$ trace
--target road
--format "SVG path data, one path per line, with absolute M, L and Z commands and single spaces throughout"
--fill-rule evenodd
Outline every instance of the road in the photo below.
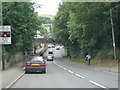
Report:
M 34 74 L 36 73 L 32 74 L 34 73 L 30 74 L 26 74 L 12 87 L 15 88 L 22 88 L 20 87 L 25 88 L 98 88 L 98 87 L 88 82 L 87 81 L 80 78 L 76 76 L 75 75 L 68 72 L 60 68 L 52 62 L 47 62 L 47 73 L 45 74 Z
M 47 72 L 46 74 L 40 73 L 35 73 L 25 74 L 19 81 L 14 84 L 11 88 L 118 88 L 118 75 L 105 72 L 97 71 L 92 68 L 89 66 L 82 64 L 78 63 L 74 63 L 67 60 L 63 60 L 62 58 L 62 54 L 64 50 L 57 50 L 53 49 L 55 58 L 54 61 L 47 61 Z M 44 55 L 45 56 L 49 55 L 47 54 L 49 50 L 49 48 Z

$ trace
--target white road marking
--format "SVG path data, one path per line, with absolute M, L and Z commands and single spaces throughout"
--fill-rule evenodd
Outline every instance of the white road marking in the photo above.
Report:
M 62 68 L 62 66 L 58 66 L 61 68 Z
M 68 69 L 64 68 L 62 69 L 66 70 Z
M 21 68 L 24 70 L 25 68 L 26 67 Z
M 106 89 L 108 88 L 95 82 L 91 80 L 89 80 L 89 82 L 102 88 Z M 66 70 L 71 73 L 75 73 L 70 70 L 67 70 L 67 69 L 59 65 L 55 62 L 54 63 L 61 68 L 64 68 L 62 69 Z M 77 76 L 83 79 L 84 79 L 86 78 L 78 74 L 74 74 Z
M 107 89 L 108 88 L 95 82 L 91 80 L 89 80 L 89 82 L 102 88 L 103 88 Z
M 52 62 L 56 65 L 58 64 L 54 61 Z
M 86 78 L 78 74 L 74 74 L 77 76 L 83 79 Z
M 54 60 L 53 63 L 59 67 L 61 66 L 59 65 L 58 65 Z
M 56 62 L 54 61 L 52 62 L 56 64 Z
M 56 62 L 55 65 L 57 65 Z
M 73 73 L 71 70 L 68 70 L 68 72 Z
M 58 64 L 57 66 L 59 66 Z
M 9 85 L 5 88 L 9 88 L 17 81 L 26 73 L 24 71 L 20 76 Z

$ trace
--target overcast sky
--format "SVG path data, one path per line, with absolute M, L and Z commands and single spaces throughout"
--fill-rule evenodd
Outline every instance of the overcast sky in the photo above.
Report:
M 55 15 L 56 14 L 58 10 L 58 6 L 60 2 L 63 2 L 60 0 L 31 0 L 33 1 L 37 4 L 41 4 L 42 5 L 41 8 L 36 8 L 36 10 L 38 13 L 39 14 L 46 14 Z

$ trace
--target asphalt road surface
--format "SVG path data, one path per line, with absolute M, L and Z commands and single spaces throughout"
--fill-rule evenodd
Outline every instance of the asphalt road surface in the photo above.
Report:
M 62 53 L 63 53 L 62 49 L 60 50 L 59 51 L 54 49 L 54 56 L 57 58 L 53 60 L 55 61 L 47 61 L 47 70 L 46 74 L 40 73 L 35 73 L 25 74 L 19 81 L 14 84 L 11 88 L 118 88 L 118 75 L 104 72 L 97 71 L 93 69 L 86 65 L 70 62 L 66 60 L 62 60 Z M 49 55 L 46 53 L 50 50 L 48 49 L 44 55 L 45 56 Z
M 87 81 L 82 79 L 77 76 L 75 76 L 75 75 L 68 72 L 69 71 L 64 70 L 61 68 L 60 68 L 52 62 L 47 62 L 47 72 L 46 74 L 42 74 L 41 72 L 41 74 L 37 73 L 26 74 L 11 88 L 98 88 L 97 86 L 92 84 Z

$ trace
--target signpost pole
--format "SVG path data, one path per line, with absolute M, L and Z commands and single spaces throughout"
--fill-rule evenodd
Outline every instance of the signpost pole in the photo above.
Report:
M 5 66 L 4 55 L 4 50 L 3 47 L 5 46 L 1 44 L 2 48 L 2 70 L 5 70 Z M 0 14 L 1 22 L 1 31 L 2 29 L 3 24 L 2 17 L 2 1 L 0 1 L 0 12 L 1 16 Z

